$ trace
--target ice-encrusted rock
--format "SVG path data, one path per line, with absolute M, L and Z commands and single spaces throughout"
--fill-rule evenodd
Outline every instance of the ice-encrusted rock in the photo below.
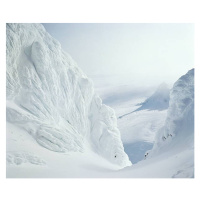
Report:
M 178 79 L 175 83 L 170 93 L 170 98 L 166 121 L 164 127 L 158 132 L 153 150 L 149 154 L 157 154 L 161 152 L 165 152 L 169 150 L 178 151 L 183 150 L 187 148 L 194 149 L 194 69 L 191 69 L 190 71 Z
M 116 117 L 112 109 L 102 104 L 101 99 L 95 94 L 92 83 L 80 69 L 70 56 L 62 50 L 59 42 L 49 35 L 41 24 L 7 24 L 7 69 L 6 73 L 7 79 L 6 83 L 7 101 L 7 121 L 23 128 L 34 137 L 37 142 L 44 147 L 50 150 L 59 152 L 78 151 L 83 151 L 88 146 L 112 162 L 122 166 L 126 166 L 130 164 L 128 157 L 124 151 L 116 121 Z

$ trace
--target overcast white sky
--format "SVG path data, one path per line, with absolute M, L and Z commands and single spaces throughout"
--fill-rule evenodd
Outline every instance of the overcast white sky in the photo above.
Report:
M 90 77 L 96 79 L 105 79 L 105 82 L 117 82 L 121 84 L 125 84 L 130 81 L 134 84 L 139 85 L 156 85 L 165 82 L 170 84 L 177 80 L 180 76 L 184 74 L 190 69 L 194 67 L 194 24 L 141 24 L 137 23 L 129 24 L 119 24 L 121 23 L 111 24 L 107 23 L 101 24 L 87 24 L 82 23 L 70 24 L 48 24 L 43 24 L 48 32 L 55 38 L 59 40 L 64 50 L 69 53 L 78 64 L 79 67 Z

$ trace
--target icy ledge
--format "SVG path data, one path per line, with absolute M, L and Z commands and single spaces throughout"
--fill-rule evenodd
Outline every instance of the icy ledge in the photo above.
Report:
M 116 116 L 113 110 L 107 106 L 102 104 L 101 100 L 94 92 L 92 83 L 78 67 L 71 57 L 62 50 L 60 44 L 46 32 L 43 26 L 39 24 L 7 24 L 7 84 L 7 122 L 11 123 L 24 129 L 41 145 L 50 150 L 58 152 L 82 152 L 87 149 L 91 149 L 113 163 L 124 167 L 131 164 L 124 150 L 117 124 Z

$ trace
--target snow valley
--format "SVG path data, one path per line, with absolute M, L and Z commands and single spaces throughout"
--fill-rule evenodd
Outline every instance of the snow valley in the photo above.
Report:
M 133 85 L 121 85 L 109 87 L 105 86 L 99 87 L 94 86 L 93 81 L 86 76 L 69 54 L 62 50 L 60 43 L 49 34 L 41 24 L 7 24 L 7 52 L 6 87 L 7 99 L 6 103 L 7 135 L 7 178 L 28 177 L 40 178 L 49 177 L 59 177 L 63 178 L 72 177 L 94 177 L 147 178 L 177 178 L 181 177 L 188 178 L 194 177 L 194 68 L 177 80 L 171 89 L 165 82 L 156 88 L 143 89 L 137 88 Z

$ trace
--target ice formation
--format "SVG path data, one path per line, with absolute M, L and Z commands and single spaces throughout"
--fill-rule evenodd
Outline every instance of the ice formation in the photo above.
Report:
M 70 56 L 62 50 L 59 42 L 49 35 L 41 24 L 7 24 L 7 69 L 6 73 L 7 77 L 6 85 L 7 99 L 7 122 L 13 124 L 26 130 L 42 146 L 50 150 L 58 152 L 83 152 L 86 148 L 90 148 L 110 161 L 123 167 L 131 164 L 124 150 L 120 137 L 120 133 L 117 127 L 117 120 L 114 111 L 102 103 L 101 99 L 95 94 L 92 83 L 80 69 Z

